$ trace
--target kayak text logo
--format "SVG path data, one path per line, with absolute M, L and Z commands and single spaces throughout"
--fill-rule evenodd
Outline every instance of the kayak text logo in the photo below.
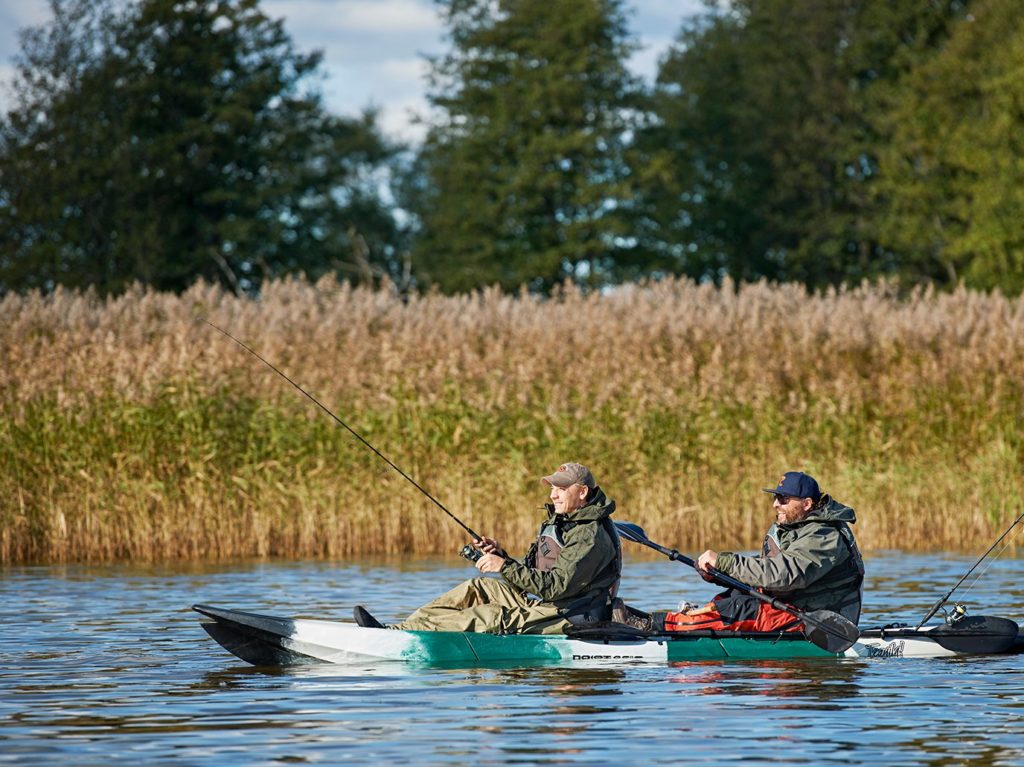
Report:
M 879 645 L 864 644 L 868 657 L 903 657 L 905 649 L 905 641 L 892 642 L 885 646 Z
M 579 660 L 643 660 L 645 656 L 639 655 L 616 655 L 610 654 L 606 655 L 590 654 L 573 654 L 572 658 L 574 661 Z

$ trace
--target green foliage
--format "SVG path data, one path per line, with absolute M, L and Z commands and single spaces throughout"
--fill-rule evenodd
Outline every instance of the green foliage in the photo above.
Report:
M 89 286 L 116 294 L 135 281 L 178 292 L 202 277 L 245 293 L 277 274 L 330 272 L 367 284 L 386 276 L 406 288 L 414 264 L 417 283 L 455 293 L 492 285 L 544 294 L 565 280 L 593 288 L 676 273 L 714 282 L 771 279 L 819 287 L 878 277 L 1019 292 L 1024 285 L 1024 175 L 1020 124 L 1024 118 L 1024 26 L 1014 0 L 708 0 L 706 13 L 685 21 L 652 89 L 644 89 L 624 65 L 633 48 L 626 24 L 627 0 L 437 0 L 452 48 L 432 62 L 430 98 L 434 108 L 424 146 L 408 157 L 381 137 L 373 113 L 349 120 L 328 114 L 313 84 L 321 55 L 298 53 L 280 25 L 260 12 L 258 0 L 52 0 L 53 21 L 23 33 L 13 109 L 0 123 L 0 292 Z
M 632 190 L 623 152 L 627 133 L 632 126 L 641 88 L 623 65 L 629 50 L 620 0 L 453 0 L 441 3 L 453 46 L 451 53 L 433 62 L 431 102 L 441 116 L 431 127 L 418 162 L 422 180 L 412 205 L 422 224 L 415 250 L 423 274 L 449 292 L 495 284 L 511 290 L 525 283 L 538 290 L 567 279 L 586 284 L 601 284 L 637 274 L 628 215 Z
M 392 151 L 379 136 L 371 113 L 355 121 L 326 114 L 318 93 L 303 87 L 319 68 L 320 54 L 298 54 L 279 22 L 266 18 L 255 0 L 139 0 L 118 13 L 119 3 L 84 0 L 53 0 L 54 21 L 22 34 L 22 55 L 15 84 L 17 103 L 0 127 L 0 290 L 92 285 L 104 292 L 118 292 L 135 280 L 163 289 L 181 290 L 201 277 L 242 290 L 254 288 L 267 276 L 303 270 L 315 275 L 331 269 L 349 270 L 354 277 L 395 269 L 396 229 L 380 200 L 374 175 Z
M 914 62 L 908 75 L 885 94 L 885 109 L 879 120 L 885 139 L 879 143 L 882 173 L 877 193 L 885 215 L 881 227 L 885 244 L 900 256 L 901 269 L 916 279 L 926 279 L 1018 293 L 1024 288 L 1024 101 L 1024 19 L 1015 0 L 984 0 L 970 4 L 970 15 L 954 28 L 947 45 Z
M 880 248 L 874 228 L 870 186 L 876 174 L 873 89 L 900 76 L 907 59 L 940 40 L 945 26 L 960 13 L 959 3 L 880 3 L 867 0 L 736 0 L 687 24 L 660 69 L 654 107 L 657 118 L 639 138 L 638 148 L 644 155 L 646 227 L 641 231 L 646 245 L 675 260 L 675 270 L 699 278 L 798 280 L 812 286 L 852 281 L 894 271 L 900 256 Z

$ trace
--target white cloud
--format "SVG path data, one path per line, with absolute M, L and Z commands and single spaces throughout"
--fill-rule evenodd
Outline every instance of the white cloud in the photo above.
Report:
M 633 53 L 627 63 L 630 70 L 634 73 L 641 76 L 649 82 L 653 82 L 657 74 L 657 67 L 659 59 L 668 47 L 667 42 L 660 46 L 649 45 Z
M 22 27 L 40 24 L 51 17 L 49 3 L 44 0 L 4 0 L 0 5 L 0 28 L 8 31 L 10 37 L 14 39 L 17 29 Z
M 388 137 L 410 143 L 419 143 L 425 138 L 426 128 L 422 123 L 417 122 L 413 117 L 426 115 L 429 107 L 425 98 L 418 97 L 394 102 L 381 112 L 378 121 L 381 129 Z
M 272 18 L 285 18 L 287 27 L 299 33 L 324 37 L 374 34 L 380 40 L 391 38 L 402 38 L 412 35 L 428 35 L 434 39 L 441 33 L 441 22 L 432 4 L 423 0 L 268 0 L 262 4 L 263 11 Z
M 441 32 L 441 22 L 433 6 L 414 0 L 363 0 L 343 3 L 345 7 L 345 18 L 344 22 L 350 30 L 362 32 L 374 32 L 383 34 L 424 33 L 435 35 Z
M 381 70 L 388 76 L 397 79 L 405 79 L 410 80 L 424 76 L 427 72 L 429 67 L 426 61 L 421 58 L 390 58 L 382 61 L 380 65 Z

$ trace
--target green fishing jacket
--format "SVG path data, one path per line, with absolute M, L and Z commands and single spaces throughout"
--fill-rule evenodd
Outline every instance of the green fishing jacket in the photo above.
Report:
M 773 524 L 766 535 L 761 554 L 754 556 L 723 552 L 718 555 L 716 569 L 803 610 L 830 610 L 839 613 L 855 623 L 860 619 L 864 565 L 849 525 L 856 523 L 855 511 L 826 495 L 815 509 L 802 520 L 792 524 Z
M 551 603 L 560 609 L 607 604 L 613 595 L 621 575 L 621 549 L 618 537 L 610 518 L 616 505 L 597 488 L 593 499 L 585 506 L 565 515 L 556 515 L 550 505 L 547 518 L 541 526 L 537 542 L 532 546 L 523 563 L 507 558 L 500 572 L 507 583 L 523 592 L 537 596 L 541 601 Z M 555 552 L 543 569 L 537 565 L 540 547 L 555 544 Z

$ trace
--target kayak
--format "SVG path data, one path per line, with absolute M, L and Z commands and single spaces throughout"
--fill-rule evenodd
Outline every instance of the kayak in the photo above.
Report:
M 762 660 L 813 658 L 932 658 L 1024 652 L 1024 639 L 1015 621 L 998 617 L 968 616 L 955 623 L 916 628 L 899 625 L 864 629 L 856 643 L 843 653 L 828 653 L 796 632 L 736 632 L 707 630 L 669 633 L 642 632 L 622 624 L 606 623 L 573 628 L 569 634 L 540 635 L 413 631 L 361 627 L 352 622 L 279 617 L 196 604 L 192 608 L 203 616 L 201 627 L 226 650 L 241 659 L 256 666 L 282 666 L 315 663 L 362 664 L 392 661 L 432 666 L 467 667 L 505 664 L 574 666 L 601 663 L 623 664 L 735 659 Z

